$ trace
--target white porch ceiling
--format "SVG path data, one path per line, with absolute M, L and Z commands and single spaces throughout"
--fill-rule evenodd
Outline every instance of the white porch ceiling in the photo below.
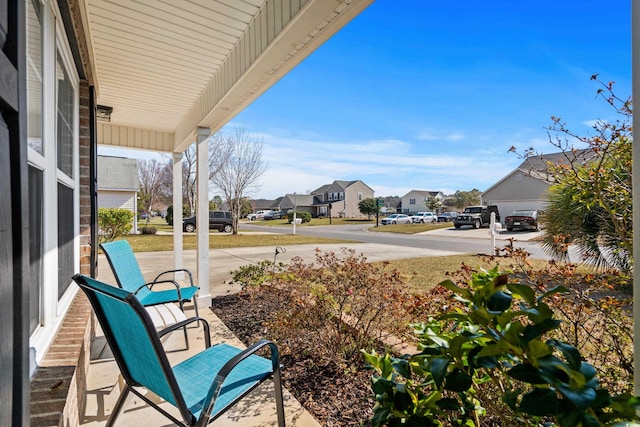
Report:
M 99 105 L 113 107 L 110 123 L 99 122 L 98 144 L 162 151 L 183 151 L 194 141 L 196 127 L 206 127 L 215 132 L 369 5 L 374 0 L 86 0 L 86 18 Z

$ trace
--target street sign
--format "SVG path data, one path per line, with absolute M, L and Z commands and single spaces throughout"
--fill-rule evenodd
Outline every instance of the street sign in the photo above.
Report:
M 376 199 L 376 205 L 377 207 L 381 207 L 384 206 L 384 200 L 382 199 Z

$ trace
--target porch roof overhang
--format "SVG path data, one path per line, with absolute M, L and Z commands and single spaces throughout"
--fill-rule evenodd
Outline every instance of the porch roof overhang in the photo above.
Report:
M 110 122 L 98 122 L 98 145 L 168 152 L 183 152 L 196 138 L 196 128 L 203 127 L 217 131 L 368 6 L 374 0 L 197 0 L 170 2 L 151 0 L 85 0 L 84 27 L 88 37 L 92 68 L 88 77 L 96 89 L 98 104 L 113 108 Z

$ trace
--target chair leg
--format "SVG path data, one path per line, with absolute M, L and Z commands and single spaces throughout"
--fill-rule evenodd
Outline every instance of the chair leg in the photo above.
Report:
M 276 401 L 276 405 L 278 424 L 279 427 L 285 427 L 285 420 L 284 407 L 282 387 L 281 376 L 280 370 L 278 368 L 273 374 L 274 389 Z
M 124 406 L 124 404 L 131 388 L 129 384 L 126 384 L 125 388 L 122 391 L 113 409 L 113 411 L 106 424 L 106 427 L 112 427 L 115 423 L 116 419 Z

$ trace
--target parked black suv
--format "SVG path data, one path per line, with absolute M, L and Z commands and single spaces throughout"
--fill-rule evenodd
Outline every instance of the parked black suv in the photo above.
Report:
M 216 229 L 220 232 L 229 232 L 233 231 L 233 223 L 231 213 L 227 211 L 209 211 L 209 229 Z M 191 232 L 195 231 L 196 227 L 196 215 L 188 218 L 184 219 L 183 224 L 183 232 Z
M 465 208 L 463 212 L 454 219 L 454 224 L 455 228 L 459 228 L 464 225 L 470 225 L 477 229 L 484 226 L 489 226 L 490 224 L 491 213 L 495 211 L 495 221 L 500 223 L 500 217 L 497 205 L 490 205 L 486 206 L 470 206 Z

